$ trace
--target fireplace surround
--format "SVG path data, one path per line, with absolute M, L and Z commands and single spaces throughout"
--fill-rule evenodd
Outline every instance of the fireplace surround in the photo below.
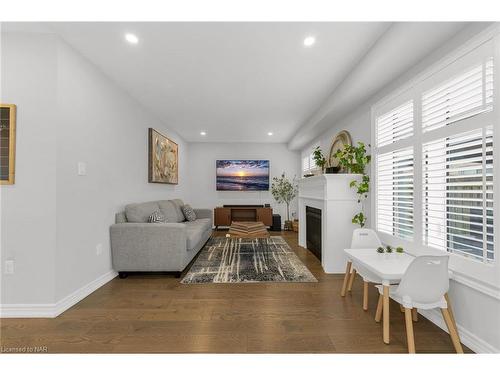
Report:
M 346 260 L 343 250 L 350 247 L 352 232 L 357 226 L 351 222 L 353 216 L 360 211 L 361 207 L 357 200 L 356 191 L 348 186 L 352 180 L 361 180 L 361 175 L 347 174 L 326 174 L 299 179 L 299 202 L 298 206 L 299 222 L 299 245 L 307 248 L 317 256 L 313 245 L 308 244 L 307 232 L 307 206 L 321 211 L 321 253 L 320 258 L 323 269 L 327 273 L 344 273 Z

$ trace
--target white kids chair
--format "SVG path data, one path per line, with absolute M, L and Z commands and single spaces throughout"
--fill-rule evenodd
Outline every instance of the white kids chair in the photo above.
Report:
M 380 283 L 383 281 L 367 270 L 357 265 L 353 266 L 351 258 L 347 262 L 346 271 L 341 292 L 341 296 L 344 297 L 347 291 L 351 292 L 354 279 L 358 272 L 363 277 L 363 308 L 366 312 L 368 308 L 368 287 L 369 283 Z M 373 249 L 374 250 L 382 245 L 382 244 L 375 231 L 371 229 L 365 229 L 362 228 L 353 230 L 352 240 L 350 249 Z
M 390 286 L 389 294 L 392 299 L 403 306 L 405 314 L 406 329 L 409 353 L 415 353 L 415 348 L 412 317 L 412 309 L 416 308 L 425 310 L 437 308 L 440 308 L 448 329 L 453 344 L 457 353 L 463 353 L 463 351 L 458 333 L 451 309 L 449 310 L 447 294 L 449 288 L 448 257 L 446 254 L 445 256 L 422 256 L 415 258 L 408 267 L 399 285 Z M 379 301 L 379 307 L 376 314 L 379 322 L 382 311 L 382 306 L 381 302 L 383 291 L 382 285 L 377 285 L 380 294 Z

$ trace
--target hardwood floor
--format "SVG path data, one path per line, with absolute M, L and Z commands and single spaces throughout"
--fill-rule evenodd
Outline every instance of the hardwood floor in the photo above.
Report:
M 180 284 L 180 280 L 170 276 L 135 275 L 125 279 L 116 278 L 55 319 L 0 319 L 0 343 L 3 349 L 17 347 L 46 347 L 49 353 L 124 353 L 128 352 L 151 353 L 186 353 L 191 352 L 226 353 L 406 353 L 407 349 L 403 315 L 397 305 L 391 305 L 391 345 L 382 343 L 382 326 L 374 321 L 377 298 L 375 287 L 370 286 L 369 312 L 362 311 L 362 283 L 359 278 L 355 281 L 352 293 L 343 298 L 339 296 L 343 275 L 328 275 L 323 272 L 319 261 L 307 250 L 298 246 L 296 232 L 280 233 L 319 281 L 315 283 L 202 284 Z M 454 353 L 449 335 L 419 315 L 419 320 L 414 327 L 417 353 Z M 220 236 L 226 232 L 215 232 Z

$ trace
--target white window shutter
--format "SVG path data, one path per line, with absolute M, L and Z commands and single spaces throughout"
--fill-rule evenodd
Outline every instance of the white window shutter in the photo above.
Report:
M 493 59 L 489 58 L 484 62 L 469 69 L 465 72 L 422 94 L 422 127 L 424 132 L 428 132 L 492 109 L 493 99 Z
M 377 170 L 376 180 L 377 192 L 376 205 L 377 217 L 377 230 L 401 238 L 409 240 L 413 239 L 413 185 L 414 173 L 413 148 L 407 148 L 377 155 Z
M 413 136 L 413 101 L 408 101 L 402 105 L 378 117 L 376 123 L 376 143 L 377 147 L 380 147 L 391 144 L 398 141 Z
M 431 247 L 475 258 L 487 262 L 493 260 L 493 159 L 493 131 L 491 126 L 484 129 L 480 129 L 459 134 L 429 142 L 423 145 L 422 169 L 423 217 L 423 243 Z

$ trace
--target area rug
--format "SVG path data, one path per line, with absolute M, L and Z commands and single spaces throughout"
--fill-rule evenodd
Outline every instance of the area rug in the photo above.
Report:
M 282 237 L 277 236 L 266 238 L 237 238 L 215 237 L 210 240 L 201 252 L 181 282 L 185 284 L 212 283 L 239 283 L 262 282 L 317 282 L 317 280 L 295 254 Z

